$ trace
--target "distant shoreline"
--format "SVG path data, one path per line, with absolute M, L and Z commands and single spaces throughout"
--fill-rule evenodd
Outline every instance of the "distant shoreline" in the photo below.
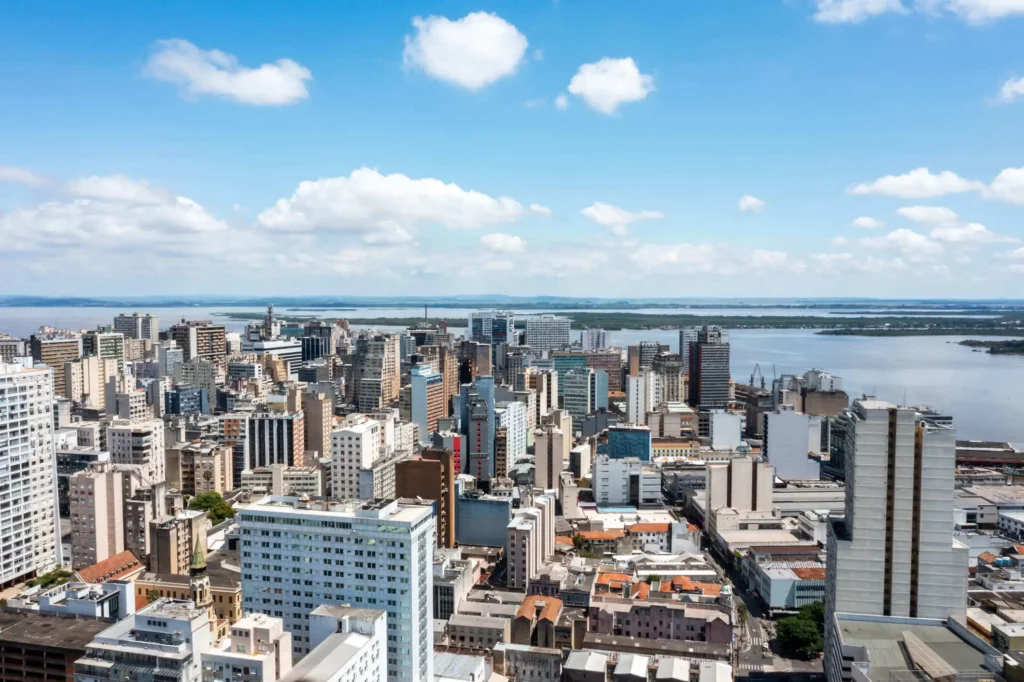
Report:
M 985 348 L 987 353 L 1001 355 L 1024 355 L 1024 340 L 990 341 L 986 341 L 971 339 L 959 342 L 959 345 L 975 348 Z

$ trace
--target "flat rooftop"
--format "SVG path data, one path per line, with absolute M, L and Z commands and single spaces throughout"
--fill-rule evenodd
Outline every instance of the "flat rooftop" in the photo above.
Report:
M 79 619 L 24 612 L 0 612 L 0 642 L 15 643 L 30 646 L 84 651 L 85 647 L 100 633 L 112 625 L 112 621 L 100 619 Z
M 370 640 L 367 636 L 356 633 L 333 633 L 307 655 L 281 679 L 281 682 L 329 682 L 334 679 L 337 673 L 351 661 Z

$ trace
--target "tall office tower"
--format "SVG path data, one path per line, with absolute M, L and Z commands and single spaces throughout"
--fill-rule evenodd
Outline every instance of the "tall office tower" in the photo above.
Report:
M 682 360 L 684 371 L 688 371 L 690 366 L 690 344 L 696 342 L 699 337 L 700 327 L 685 327 L 679 329 L 679 346 L 678 353 Z
M 182 375 L 182 366 L 184 362 L 184 352 L 182 348 L 178 347 L 174 341 L 161 341 L 156 347 L 157 360 L 158 366 L 158 373 L 160 377 L 170 377 L 176 382 L 181 381 Z
M 149 340 L 156 344 L 159 340 L 159 321 L 157 317 L 149 314 L 141 315 L 136 312 L 131 315 L 121 314 L 115 317 L 113 321 L 113 328 L 115 332 L 122 333 L 126 339 L 136 339 Z
M 333 355 L 338 352 L 339 345 L 344 333 L 342 328 L 334 324 L 317 319 L 312 319 L 305 326 L 303 332 L 303 337 L 314 339 L 324 339 L 328 343 L 322 355 Z
M 304 502 L 288 497 L 269 497 L 239 510 L 243 610 L 262 613 L 281 612 L 287 630 L 294 634 L 294 652 L 301 657 L 309 652 L 312 645 L 311 612 L 320 605 L 342 605 L 387 611 L 388 651 L 388 679 L 412 682 L 433 682 L 433 611 L 432 566 L 435 526 L 432 505 L 405 504 L 394 501 L 375 503 L 338 503 Z M 265 535 L 276 539 L 286 551 L 263 558 Z
M 277 464 L 284 464 L 288 466 L 305 466 L 305 416 L 302 410 L 282 413 L 268 411 L 251 413 L 248 418 L 247 429 L 247 443 L 248 459 L 243 469 L 250 469 Z
M 657 375 L 651 371 L 645 370 L 636 375 L 627 376 L 627 421 L 632 424 L 646 424 L 646 418 L 648 413 L 654 410 L 658 403 L 657 397 Z
M 608 390 L 618 392 L 623 391 L 622 376 L 622 363 L 621 352 L 615 348 L 610 350 L 595 350 L 586 353 L 586 366 L 596 370 L 601 370 L 606 373 L 608 381 Z
M 686 369 L 680 355 L 673 353 L 660 353 L 653 359 L 651 368 L 654 373 L 658 374 L 661 380 L 662 392 L 661 400 L 667 402 L 685 402 L 688 396 L 685 391 L 685 385 Z
M 495 389 L 493 376 L 475 376 L 471 384 L 463 384 L 458 400 L 460 424 L 462 433 L 467 436 L 466 451 L 466 473 L 475 476 L 478 481 L 491 481 L 494 469 L 494 433 L 496 428 L 495 417 Z
M 538 430 L 535 435 L 535 487 L 547 490 L 557 488 L 559 477 L 567 463 L 563 459 L 565 448 L 565 440 L 568 436 L 559 428 L 552 426 L 547 428 Z
M 452 416 L 452 398 L 458 394 L 460 389 L 459 376 L 459 366 L 458 355 L 454 349 L 446 346 L 439 346 L 439 364 L 438 371 L 442 374 L 443 384 L 443 394 L 444 416 L 448 417 Z
M 846 441 L 845 518 L 830 522 L 827 541 L 826 626 L 825 667 L 829 680 L 850 679 L 849 663 L 843 661 L 834 625 L 836 612 L 907 618 L 943 619 L 951 616 L 964 617 L 967 599 L 968 549 L 953 538 L 955 455 L 955 427 L 930 421 L 912 408 L 899 407 L 881 400 L 861 399 L 837 418 L 838 431 Z
M 301 357 L 303 362 L 307 362 L 331 355 L 331 341 L 330 337 L 312 336 L 304 336 L 299 338 L 301 346 Z
M 561 401 L 561 409 L 568 411 L 573 417 L 581 422 L 595 409 L 592 403 L 591 383 L 594 370 L 587 368 L 576 368 L 560 374 L 559 388 L 562 392 Z
M 604 350 L 607 346 L 607 332 L 603 329 L 598 329 L 588 328 L 581 331 L 581 345 L 585 351 L 598 350 Z
M 82 357 L 82 340 L 78 338 L 52 337 L 33 334 L 30 338 L 30 345 L 31 357 L 37 362 L 48 366 L 52 369 L 53 392 L 56 396 L 65 397 L 65 363 Z
M 532 356 L 531 352 L 527 347 L 509 348 L 504 356 L 504 365 L 502 373 L 505 385 L 515 386 L 527 363 Z
M 410 390 L 410 399 L 411 421 L 418 426 L 418 436 L 421 444 L 427 444 L 431 442 L 431 434 L 437 430 L 438 420 L 444 417 L 443 376 L 427 366 L 418 365 L 411 368 L 410 377 L 411 381 Z
M 332 497 L 339 500 L 355 499 L 359 498 L 359 471 L 369 469 L 378 458 L 383 440 L 381 423 L 375 419 L 365 418 L 363 420 L 334 429 L 331 434 L 331 476 L 330 480 Z
M 662 352 L 667 352 L 668 348 L 655 341 L 645 341 L 628 347 L 628 374 L 632 376 L 637 374 L 641 371 L 651 369 L 655 358 Z
M 468 336 L 469 340 L 493 346 L 503 343 L 510 345 L 515 345 L 516 335 L 514 323 L 514 316 L 513 312 L 491 311 L 470 313 L 468 322 L 469 326 Z
M 82 356 L 87 357 L 94 356 L 102 359 L 112 359 L 117 361 L 119 374 L 124 372 L 125 349 L 125 343 L 124 335 L 118 332 L 88 331 L 82 335 Z
M 492 346 L 474 341 L 464 340 L 459 346 L 459 355 L 461 364 L 468 366 L 470 378 L 475 376 L 492 374 Z
M 330 456 L 331 450 L 331 433 L 334 427 L 334 403 L 332 398 L 324 393 L 316 393 L 307 391 L 302 394 L 302 410 L 304 414 L 304 425 L 305 429 L 304 446 L 306 450 L 316 451 L 321 459 Z
M 68 400 L 101 409 L 106 409 L 106 386 L 108 381 L 118 375 L 117 361 L 113 359 L 103 359 L 93 356 L 78 359 L 64 363 L 64 395 Z
M 570 344 L 570 336 L 571 320 L 566 317 L 551 315 L 541 315 L 526 318 L 526 345 L 534 350 L 543 351 L 558 350 Z
M 52 409 L 53 403 L 53 372 L 48 368 L 0 363 L 0 467 L 9 479 L 4 502 L 0 507 L 0 553 L 5 558 L 0 567 L 0 585 L 7 587 L 21 580 L 42 574 L 60 565 L 60 537 L 57 531 L 56 488 L 54 458 L 55 447 Z
M 437 546 L 442 547 L 455 547 L 455 478 L 454 457 L 451 451 L 428 448 L 423 450 L 420 457 L 399 462 L 395 465 L 396 489 L 396 498 L 419 498 L 436 501 Z
M 163 421 L 159 419 L 135 422 L 129 420 L 115 419 L 106 429 L 106 448 L 110 453 L 112 462 L 116 464 L 130 464 L 139 465 L 144 481 L 149 484 L 165 480 L 165 457 L 164 448 L 165 438 Z
M 698 339 L 689 345 L 689 404 L 694 407 L 725 407 L 730 399 L 730 348 L 726 333 L 716 327 L 703 327 L 698 334 Z
M 398 399 L 401 386 L 401 364 L 399 358 L 399 336 L 394 334 L 385 334 L 358 338 L 352 362 L 352 389 L 349 393 L 353 398 L 357 409 L 364 413 L 374 412 L 387 408 Z
M 124 473 L 115 466 L 108 463 L 95 465 L 89 470 L 77 472 L 69 478 L 70 512 L 72 547 L 72 566 L 76 568 L 91 566 L 125 550 L 124 506 L 123 499 L 125 488 Z
M 210 321 L 189 321 L 183 320 L 179 323 L 171 326 L 168 331 L 170 340 L 175 341 L 177 346 L 182 349 L 184 362 L 199 357 L 200 358 L 214 360 L 218 360 L 226 356 L 226 327 L 215 325 Z
M 448 450 L 453 453 L 453 464 L 456 475 L 462 473 L 462 446 L 464 438 L 461 434 L 454 431 L 440 431 L 433 434 L 431 445 L 433 449 Z

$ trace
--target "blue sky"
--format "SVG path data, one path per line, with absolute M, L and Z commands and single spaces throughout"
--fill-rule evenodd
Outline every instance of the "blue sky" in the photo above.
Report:
M 1024 289 L 1024 49 L 1024 0 L 770 0 L 628 3 L 559 1 L 482 4 L 458 2 L 320 3 L 312 5 L 201 3 L 20 3 L 0 8 L 0 264 L 6 294 L 410 294 L 492 293 L 665 296 L 826 295 L 1020 297 Z

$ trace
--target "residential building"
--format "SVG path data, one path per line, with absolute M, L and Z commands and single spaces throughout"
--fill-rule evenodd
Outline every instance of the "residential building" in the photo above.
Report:
M 182 376 L 181 368 L 185 360 L 184 350 L 178 346 L 174 340 L 160 341 L 156 346 L 157 367 L 158 377 L 170 377 L 176 382 L 181 380 Z
M 289 379 L 294 379 L 303 362 L 303 349 L 302 342 L 296 338 L 275 338 L 277 339 L 255 340 L 243 339 L 243 352 L 256 354 L 262 362 L 266 363 L 280 361 L 283 365 L 284 372 Z
M 180 383 L 192 387 L 205 389 L 209 396 L 216 396 L 218 384 L 223 382 L 220 379 L 220 368 L 218 364 L 206 358 L 196 357 L 182 363 Z
M 827 539 L 826 635 L 825 666 L 830 680 L 850 679 L 849 661 L 843 661 L 842 645 L 844 638 L 835 630 L 838 614 L 852 613 L 886 617 L 942 619 L 953 616 L 963 617 L 966 607 L 968 548 L 954 539 L 951 518 L 954 505 L 955 429 L 951 424 L 928 421 L 915 410 L 874 399 L 861 399 L 837 417 L 845 440 L 845 482 L 846 504 L 844 519 L 830 522 Z
M 626 378 L 627 398 L 627 422 L 642 425 L 646 423 L 647 414 L 655 409 L 659 403 L 658 394 L 658 375 L 648 370 L 643 370 L 635 374 L 631 374 Z
M 88 331 L 82 335 L 82 357 L 94 356 L 102 360 L 112 359 L 116 361 L 119 375 L 124 372 L 125 350 L 125 340 L 124 335 L 118 332 Z
M 279 463 L 291 466 L 305 466 L 305 413 L 301 409 L 291 412 L 279 412 L 263 411 L 248 414 L 246 446 L 248 456 L 243 470 L 266 466 Z
M 385 648 L 389 641 L 399 642 L 399 635 L 387 635 L 388 618 L 385 611 L 345 606 L 320 605 L 310 615 L 310 630 L 313 647 L 281 682 L 387 682 L 389 678 L 386 664 L 388 653 Z
M 72 475 L 69 480 L 70 515 L 72 548 L 72 566 L 76 568 L 94 565 L 125 550 L 124 506 L 123 499 L 127 483 L 122 472 L 112 464 L 95 464 L 92 469 L 78 472 Z
M 535 486 L 544 490 L 557 489 L 560 475 L 567 463 L 564 458 L 567 443 L 571 445 L 571 434 L 567 435 L 559 428 L 553 426 L 538 430 L 535 434 Z
M 501 401 L 496 403 L 495 410 L 496 430 L 501 429 L 505 430 L 506 446 L 506 462 L 509 467 L 527 455 L 528 431 L 528 405 L 518 401 Z M 496 466 L 496 472 L 500 469 Z
M 128 420 L 114 419 L 106 429 L 106 448 L 110 453 L 111 461 L 116 464 L 130 464 L 139 466 L 144 479 L 149 482 L 165 480 L 164 429 L 163 421 L 158 419 L 136 422 Z
M 696 341 L 689 342 L 689 371 L 688 375 L 689 403 L 692 407 L 725 407 L 730 399 L 730 349 L 727 333 L 717 327 L 704 326 L 698 333 Z
M 173 390 L 164 393 L 164 406 L 165 414 L 175 415 L 208 414 L 212 413 L 208 391 L 204 388 L 179 386 Z
M 331 434 L 331 497 L 340 500 L 355 499 L 359 497 L 359 471 L 369 469 L 378 458 L 382 438 L 381 423 L 376 420 L 365 417 L 361 420 L 333 430 Z
M 158 317 L 148 314 L 141 315 L 137 312 L 130 315 L 121 313 L 113 319 L 113 330 L 122 334 L 127 339 L 137 339 L 148 340 L 154 343 L 159 342 L 159 321 Z
M 505 553 L 507 566 L 507 575 L 506 584 L 511 589 L 528 591 L 530 582 L 538 577 L 542 565 L 554 554 L 555 499 L 553 494 L 546 494 L 533 495 L 532 505 L 520 508 L 513 516 L 506 529 Z
M 432 506 L 396 502 L 364 503 L 303 502 L 295 498 L 270 496 L 239 510 L 243 603 L 247 612 L 268 613 L 284 619 L 286 629 L 293 634 L 293 650 L 301 658 L 315 647 L 316 619 L 310 614 L 319 605 L 344 605 L 387 611 L 388 650 L 387 654 L 388 679 L 432 682 L 433 638 L 431 567 L 435 528 Z M 263 551 L 264 536 L 289 548 L 277 555 Z
M 570 334 L 571 320 L 566 317 L 551 315 L 539 315 L 526 318 L 526 328 L 525 345 L 536 351 L 545 351 L 558 350 L 570 344 Z
M 320 458 L 329 457 L 331 450 L 331 435 L 334 424 L 334 402 L 332 397 L 325 393 L 307 391 L 302 394 L 302 407 L 305 432 L 304 437 L 304 449 L 317 452 Z
M 56 452 L 56 460 L 58 509 L 60 518 L 70 518 L 70 479 L 75 474 L 86 470 L 96 464 L 110 461 L 110 453 L 94 448 L 88 448 L 75 446 L 67 448 L 58 448 Z
M 445 417 L 443 377 L 441 373 L 423 365 L 417 365 L 412 367 L 410 374 L 411 421 L 419 426 L 419 441 L 424 445 L 430 442 L 431 434 L 437 430 L 438 419 Z
M 0 553 L 4 558 L 0 571 L 0 586 L 5 587 L 46 572 L 61 564 L 56 503 L 56 477 L 54 465 L 55 438 L 52 411 L 54 390 L 53 371 L 50 367 L 0 363 L 0 450 L 0 470 L 6 471 L 8 489 L 4 493 L 4 502 L 0 507 Z
M 380 334 L 372 336 L 363 336 L 358 338 L 352 360 L 352 386 L 349 392 L 358 411 L 365 413 L 378 411 L 387 408 L 398 399 L 401 386 L 401 365 L 399 357 L 399 336 L 395 334 Z
M 251 614 L 234 622 L 231 626 L 229 635 L 223 638 L 211 648 L 201 652 L 203 682 L 219 682 L 233 680 L 244 680 L 248 682 L 279 682 L 292 668 L 292 634 L 284 630 L 282 619 L 260 614 Z
M 210 321 L 189 321 L 183 320 L 179 323 L 171 326 L 168 331 L 168 336 L 182 351 L 184 362 L 196 358 L 218 360 L 226 356 L 226 327 L 215 325 Z
M 634 457 L 613 459 L 605 455 L 599 455 L 594 461 L 593 467 L 592 486 L 595 500 L 599 507 L 657 507 L 662 505 L 661 480 L 660 472 Z
M 14 358 L 26 357 L 30 357 L 29 344 L 23 339 L 17 339 L 11 338 L 4 334 L 0 334 L 0 362 L 9 364 L 14 362 Z
M 398 462 L 395 466 L 395 495 L 399 498 L 420 498 L 434 501 L 437 531 L 437 546 L 450 548 L 454 547 L 456 542 L 455 521 L 455 472 L 452 452 L 438 449 L 424 449 L 420 457 Z
M 453 453 L 454 470 L 457 477 L 462 471 L 462 449 L 463 437 L 460 433 L 453 431 L 440 431 L 432 434 L 432 441 L 431 446 L 435 449 L 447 450 Z
M 113 682 L 121 680 L 140 680 L 159 679 L 163 682 L 203 682 L 201 653 L 211 648 L 213 641 L 209 612 L 191 601 L 160 599 L 100 632 L 87 646 L 85 656 L 75 662 L 75 682 Z
M 30 348 L 31 356 L 35 362 L 47 365 L 52 371 L 53 392 L 55 396 L 66 397 L 65 363 L 82 357 L 82 338 L 51 337 L 40 335 L 31 335 L 30 340 Z
M 604 350 L 607 346 L 607 334 L 604 329 L 588 328 L 581 331 L 581 345 L 585 351 L 598 350 Z
M 229 413 L 218 415 L 217 437 L 220 442 L 232 446 L 233 456 L 232 470 L 234 479 L 232 484 L 236 489 L 241 483 L 241 473 L 249 467 L 249 425 L 250 413 Z
M 117 377 L 119 373 L 116 359 L 104 359 L 94 356 L 69 361 L 64 363 L 64 397 L 69 400 L 102 410 L 106 408 L 106 386 L 109 380 Z
M 204 512 L 196 510 L 183 510 L 171 517 L 150 521 L 151 551 L 149 558 L 149 567 L 152 572 L 160 574 L 174 574 L 181 575 L 187 573 L 197 542 L 205 549 L 207 540 L 207 532 L 210 524 L 209 519 Z
M 275 464 L 268 467 L 259 467 L 255 469 L 242 471 L 240 487 L 255 496 L 270 495 L 302 497 L 313 497 L 326 496 L 329 492 L 326 488 L 323 468 L 319 466 L 289 467 L 283 464 Z
M 210 440 L 200 440 L 175 445 L 166 449 L 166 478 L 168 485 L 186 495 L 193 496 L 208 492 L 216 492 L 222 495 L 234 489 L 233 480 L 233 450 L 231 446 Z

